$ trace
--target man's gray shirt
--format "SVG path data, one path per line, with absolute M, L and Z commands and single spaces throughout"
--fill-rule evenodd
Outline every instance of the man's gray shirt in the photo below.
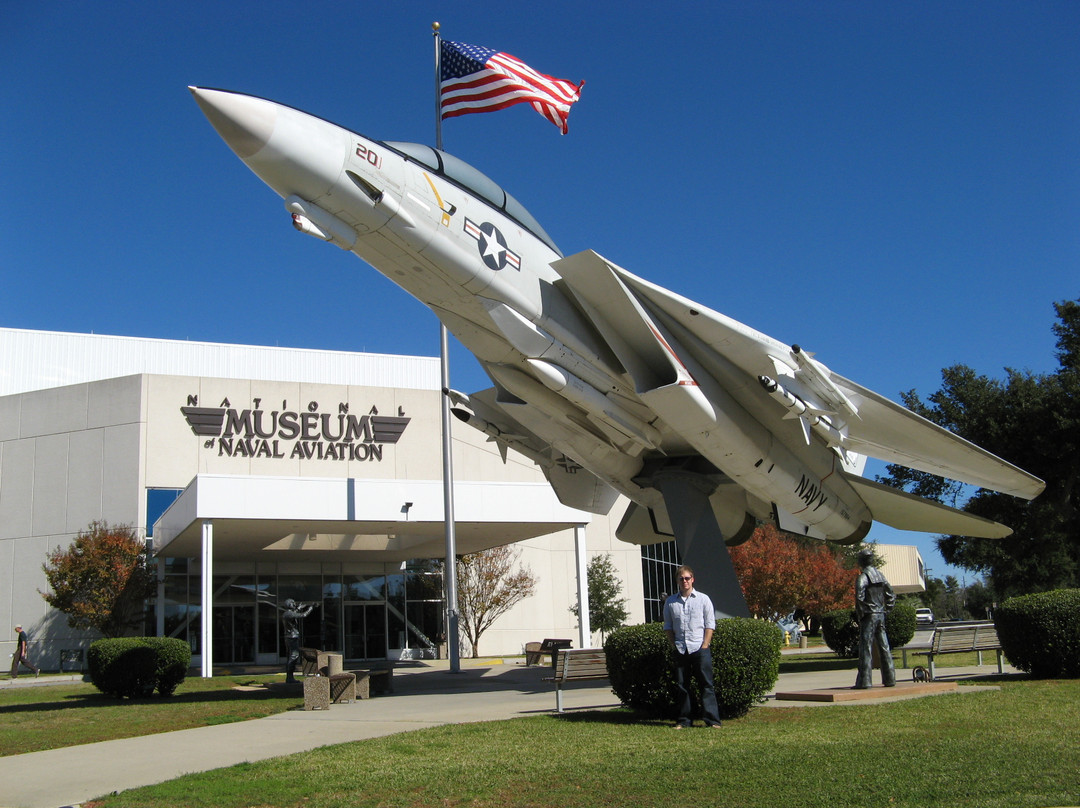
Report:
M 673 631 L 676 648 L 681 653 L 693 653 L 701 649 L 706 629 L 715 629 L 715 611 L 710 598 L 704 593 L 694 590 L 687 599 L 676 593 L 665 600 L 663 629 Z

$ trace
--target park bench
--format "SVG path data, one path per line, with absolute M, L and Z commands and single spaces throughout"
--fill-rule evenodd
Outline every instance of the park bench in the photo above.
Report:
M 320 666 L 319 661 L 319 657 L 322 652 L 318 649 L 306 647 L 301 647 L 300 651 L 301 659 L 301 672 L 304 677 L 318 675 Z
M 304 710 L 329 709 L 330 703 L 354 702 L 357 698 L 356 676 L 351 673 L 339 673 L 328 676 L 316 675 L 307 677 L 303 680 L 304 684 Z
M 909 645 L 902 649 L 904 653 L 904 663 L 906 667 L 906 653 L 909 649 L 914 653 L 927 654 L 930 678 L 935 678 L 935 657 L 949 654 L 978 652 L 978 666 L 983 664 L 982 652 L 987 651 L 995 651 L 997 655 L 998 672 L 1003 674 L 1003 651 L 993 623 L 972 623 L 968 624 L 938 626 L 927 645 Z
M 572 641 L 568 639 L 545 639 L 541 642 L 530 642 L 526 643 L 525 653 L 527 666 L 539 664 L 541 656 L 545 654 L 550 655 L 552 667 L 555 667 L 557 652 L 561 649 L 569 649 L 572 645 Z
M 573 681 L 607 679 L 608 675 L 605 652 L 601 649 L 558 649 L 553 676 L 544 678 L 555 683 L 557 712 L 563 712 L 562 699 L 562 687 L 565 683 Z
M 358 669 L 350 672 L 355 675 L 356 683 L 357 699 L 366 700 L 373 694 L 393 693 L 393 670 L 391 666 L 386 668 Z

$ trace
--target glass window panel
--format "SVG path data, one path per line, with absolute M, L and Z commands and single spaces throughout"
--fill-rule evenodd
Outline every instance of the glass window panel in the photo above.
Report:
M 399 601 L 403 602 L 405 597 L 405 576 L 400 574 L 386 575 L 386 583 L 387 599 L 395 602 Z
M 418 648 L 435 653 L 438 644 L 443 641 L 443 608 L 441 602 L 410 602 L 407 607 L 407 648 Z
M 215 575 L 213 579 L 213 601 L 215 605 L 236 604 L 250 604 L 254 602 L 256 597 L 256 585 L 254 575 L 235 575 L 221 576 Z
M 409 573 L 406 577 L 406 592 L 408 600 L 441 600 L 443 596 L 443 578 L 441 574 L 433 573 Z
M 385 599 L 385 575 L 353 575 L 345 574 L 344 581 L 345 599 L 351 601 L 381 601 Z
M 182 493 L 183 489 L 167 488 L 146 490 L 146 501 L 147 537 L 151 536 L 154 524 L 177 498 Z
M 316 602 L 321 601 L 322 591 L 322 575 L 279 575 L 277 582 L 278 586 L 276 596 L 279 605 L 283 605 L 285 599 L 292 599 L 298 602 Z
M 190 559 L 184 558 L 164 558 L 166 573 L 187 573 L 189 568 L 189 563 Z
M 188 592 L 188 579 L 186 575 L 167 575 L 164 584 L 164 602 L 162 606 L 164 613 L 165 636 L 187 640 L 189 635 L 189 614 L 190 610 Z
M 258 645 L 260 654 L 276 654 L 281 657 L 284 653 L 279 650 L 279 639 L 282 635 L 283 629 L 279 628 L 278 616 L 280 611 L 271 603 L 262 602 L 258 603 Z

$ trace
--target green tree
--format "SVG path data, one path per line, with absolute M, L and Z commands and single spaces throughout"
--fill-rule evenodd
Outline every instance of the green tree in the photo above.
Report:
M 460 556 L 456 561 L 458 607 L 461 627 L 471 646 L 473 659 L 478 657 L 479 638 L 495 621 L 523 599 L 533 594 L 537 580 L 528 565 L 513 569 L 521 553 L 509 544 L 474 553 Z
M 958 536 L 941 536 L 936 543 L 948 563 L 989 576 L 989 584 L 998 597 L 1080 586 L 1080 519 L 1077 508 L 1077 482 L 1080 475 L 1080 300 L 1056 303 L 1057 322 L 1051 327 L 1057 339 L 1058 371 L 1048 375 L 1006 369 L 1005 380 L 990 379 L 961 364 L 942 371 L 943 386 L 924 401 L 912 390 L 902 395 L 902 401 L 912 410 L 1047 481 L 1044 494 L 1030 502 L 981 488 L 964 501 L 970 489 L 956 482 L 895 465 L 888 466 L 883 482 L 950 504 L 963 503 L 964 509 L 1007 525 L 1015 531 L 1011 537 L 996 541 Z
M 592 557 L 587 565 L 587 588 L 589 604 L 589 620 L 591 630 L 600 632 L 602 644 L 606 635 L 625 624 L 629 614 L 624 605 L 628 599 L 621 598 L 622 584 L 616 573 L 611 553 Z M 570 607 L 571 613 L 580 620 L 579 608 L 576 604 Z
M 152 593 L 153 577 L 147 568 L 145 544 L 128 525 L 111 526 L 105 521 L 95 521 L 85 530 L 80 532 L 67 550 L 58 548 L 48 554 L 47 561 L 43 567 L 51 592 L 39 592 L 49 605 L 65 613 L 69 627 L 79 630 L 95 630 L 109 638 L 120 637 L 138 631 L 142 626 L 146 600 Z
M 985 620 L 991 618 L 994 610 L 995 597 L 992 589 L 980 579 L 965 587 L 964 594 L 964 604 L 967 615 L 973 619 Z

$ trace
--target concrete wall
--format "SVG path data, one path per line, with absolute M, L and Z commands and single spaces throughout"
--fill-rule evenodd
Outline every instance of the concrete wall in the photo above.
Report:
M 0 398 L 0 591 L 8 595 L 0 603 L 0 659 L 6 659 L 14 649 L 13 623 L 20 622 L 29 633 L 31 659 L 47 668 L 58 666 L 58 649 L 81 644 L 87 637 L 68 628 L 65 617 L 48 607 L 38 590 L 48 590 L 42 567 L 50 550 L 67 547 L 80 530 L 96 520 L 139 525 L 145 517 L 139 457 L 146 429 L 143 410 L 145 376 L 130 377 L 50 389 Z

